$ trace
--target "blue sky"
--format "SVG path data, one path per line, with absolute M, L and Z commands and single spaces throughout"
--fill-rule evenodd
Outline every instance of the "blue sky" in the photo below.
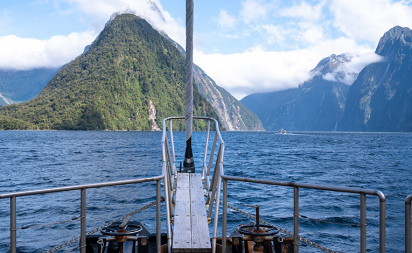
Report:
M 273 91 L 296 87 L 310 77 L 309 72 L 323 58 L 332 54 L 351 53 L 354 57 L 352 62 L 345 67 L 348 73 L 357 73 L 367 64 L 381 59 L 373 53 L 382 35 L 396 25 L 412 28 L 412 1 L 376 0 L 322 0 L 318 1 L 304 0 L 217 0 L 200 1 L 195 0 L 195 48 L 194 61 L 221 86 L 240 99 L 249 93 Z M 156 29 L 167 33 L 184 47 L 185 35 L 185 0 L 152 0 L 159 8 L 161 15 L 152 8 L 150 1 L 146 0 L 20 0 L 16 1 L 0 1 L 0 69 L 28 69 L 32 68 L 60 66 L 70 61 L 83 52 L 84 47 L 92 42 L 102 29 L 113 12 L 126 10 L 132 11 L 149 21 Z

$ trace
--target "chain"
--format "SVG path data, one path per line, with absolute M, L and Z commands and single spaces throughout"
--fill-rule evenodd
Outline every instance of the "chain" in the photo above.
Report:
M 316 248 L 325 252 L 332 253 L 339 253 L 338 251 L 334 251 L 318 244 L 307 239 L 302 237 L 299 237 L 299 240 L 310 246 L 314 248 Z M 293 236 L 293 233 L 282 228 L 278 226 L 272 224 L 263 220 L 263 219 L 258 220 L 262 223 L 273 226 L 274 227 L 284 234 L 286 234 L 292 236 Z M 233 210 L 238 212 L 254 220 L 256 220 L 256 216 L 255 216 L 237 208 L 229 204 L 228 203 L 228 207 Z
M 128 214 L 114 220 L 108 223 L 104 224 L 99 227 L 92 230 L 85 234 L 87 235 L 91 235 L 99 231 L 105 227 L 109 226 L 116 222 L 123 220 L 128 216 L 132 216 L 137 213 L 141 212 L 151 207 L 156 205 L 156 201 L 153 201 L 147 205 Z M 56 252 L 56 251 L 68 246 L 80 240 L 80 237 L 76 237 L 67 242 L 57 246 L 53 248 L 43 252 L 44 253 L 49 253 Z M 70 252 L 79 248 L 81 247 L 78 247 L 74 249 L 67 252 Z M 164 198 L 162 197 L 161 201 L 163 202 Z

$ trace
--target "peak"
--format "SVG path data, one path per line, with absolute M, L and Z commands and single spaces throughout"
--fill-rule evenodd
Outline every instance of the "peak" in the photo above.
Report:
M 321 60 L 315 68 L 311 72 L 313 76 L 318 75 L 323 75 L 327 73 L 330 73 L 337 69 L 338 67 L 344 63 L 349 62 L 352 58 L 352 56 L 348 54 L 343 54 L 337 55 L 333 54 Z
M 406 27 L 395 26 L 385 33 L 381 39 L 380 40 L 377 48 L 376 51 L 377 54 L 385 56 L 389 55 L 392 51 L 397 51 L 397 49 L 393 47 L 396 45 L 401 46 L 407 46 L 412 47 L 412 30 Z

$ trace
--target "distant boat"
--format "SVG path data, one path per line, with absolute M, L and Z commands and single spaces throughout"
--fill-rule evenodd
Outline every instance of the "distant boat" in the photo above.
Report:
M 277 132 L 280 134 L 286 134 L 286 130 L 283 128 L 282 128 Z

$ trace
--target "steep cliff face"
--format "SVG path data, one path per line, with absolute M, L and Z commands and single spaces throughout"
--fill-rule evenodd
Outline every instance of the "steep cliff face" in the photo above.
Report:
M 199 92 L 213 107 L 220 119 L 220 121 L 224 128 L 229 131 L 264 131 L 264 129 L 261 121 L 257 115 L 246 107 L 222 87 L 218 86 L 214 80 L 209 76 L 198 66 L 194 63 L 194 79 Z M 180 45 L 165 34 L 162 35 L 172 42 L 181 53 L 185 57 L 185 50 Z
M 346 74 L 344 70 L 339 68 L 345 63 L 350 61 L 351 57 L 344 54 L 340 55 L 332 55 L 320 61 L 316 68 L 311 71 L 312 78 L 299 86 L 299 88 L 264 94 L 251 94 L 240 101 L 258 115 L 262 122 L 265 129 L 275 131 L 284 128 L 288 130 L 303 131 L 331 131 L 335 130 L 338 122 L 343 115 L 347 92 L 350 86 L 345 84 Z
M 263 131 L 264 129 L 260 119 L 251 111 L 242 104 L 228 92 L 224 89 L 220 87 L 199 67 L 195 64 L 194 69 L 194 77 L 200 94 L 212 105 L 226 130 L 233 131 Z
M 408 28 L 404 28 L 397 26 L 385 33 L 377 46 L 376 53 L 383 56 L 383 61 L 369 65 L 362 70 L 358 77 L 349 90 L 344 116 L 339 128 L 340 130 L 351 131 L 412 131 L 412 31 Z

